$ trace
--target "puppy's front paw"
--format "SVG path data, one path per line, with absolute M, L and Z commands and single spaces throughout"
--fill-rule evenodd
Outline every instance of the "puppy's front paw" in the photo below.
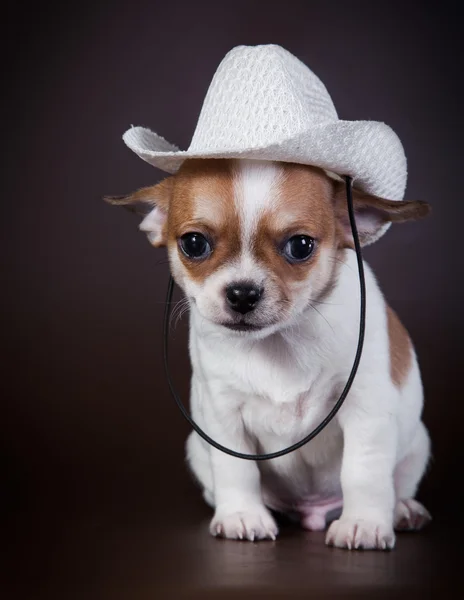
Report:
M 267 509 L 263 506 L 258 505 L 242 511 L 230 512 L 230 510 L 224 510 L 218 507 L 210 525 L 210 533 L 214 536 L 229 538 L 229 539 L 248 540 L 252 541 L 266 539 L 275 540 L 278 533 L 278 528 L 273 518 Z
M 355 549 L 372 549 L 389 550 L 393 548 L 395 543 L 395 536 L 392 526 L 367 520 L 347 518 L 342 517 L 338 520 L 334 521 L 329 528 L 326 538 L 326 544 L 340 548 Z
M 430 514 L 422 504 L 413 499 L 407 499 L 403 500 L 399 500 L 396 505 L 394 520 L 395 529 L 402 531 L 413 531 L 422 529 L 432 518 Z

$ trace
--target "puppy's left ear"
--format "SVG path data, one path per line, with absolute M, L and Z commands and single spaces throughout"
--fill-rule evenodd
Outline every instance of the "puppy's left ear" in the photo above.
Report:
M 352 193 L 355 216 L 361 246 L 369 245 L 379 239 L 391 223 L 399 223 L 425 218 L 432 210 L 428 203 L 421 201 L 394 201 L 374 196 L 353 188 Z M 334 204 L 340 243 L 340 247 L 354 248 L 354 244 L 348 215 L 345 183 L 337 182 L 335 189 Z
M 140 230 L 145 232 L 150 242 L 153 246 L 158 247 L 166 245 L 167 237 L 166 228 L 168 211 L 173 185 L 173 176 L 168 178 L 153 186 L 143 188 L 133 193 L 126 196 L 109 196 L 104 198 L 105 201 L 113 205 L 123 206 L 132 212 L 143 217 L 143 219 L 139 226 Z

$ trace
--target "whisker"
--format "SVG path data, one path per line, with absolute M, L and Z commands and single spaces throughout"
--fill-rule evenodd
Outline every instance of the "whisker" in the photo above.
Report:
M 189 308 L 188 297 L 183 297 L 176 303 L 171 313 L 170 318 L 170 328 L 173 324 L 174 319 L 174 327 L 176 327 L 178 322 L 182 316 Z
M 345 266 L 353 272 L 354 272 L 353 268 L 345 262 L 337 257 L 332 256 L 327 259 L 333 262 L 337 262 Z
M 335 330 L 334 329 L 325 316 L 315 307 L 310 303 L 307 305 L 310 307 L 322 317 L 332 330 L 335 334 Z
M 188 303 L 180 309 L 175 324 L 176 327 L 177 325 L 177 324 L 185 314 L 189 312 L 190 306 Z
M 311 298 L 310 299 L 309 297 L 308 302 L 314 303 L 331 306 L 341 306 L 341 304 L 335 303 L 326 302 Z

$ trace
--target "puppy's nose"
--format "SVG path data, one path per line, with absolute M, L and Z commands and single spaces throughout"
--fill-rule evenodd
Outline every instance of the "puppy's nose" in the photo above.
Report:
M 252 285 L 244 283 L 236 283 L 226 287 L 226 294 L 227 302 L 233 310 L 242 314 L 245 314 L 253 310 L 260 299 L 263 290 Z

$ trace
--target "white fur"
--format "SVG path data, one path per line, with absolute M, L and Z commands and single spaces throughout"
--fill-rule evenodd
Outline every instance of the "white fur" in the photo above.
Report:
M 278 184 L 281 172 L 276 163 L 270 162 L 247 160 L 236 161 L 237 166 L 234 181 L 235 200 L 239 210 L 242 242 L 244 248 L 249 249 L 260 218 L 264 213 L 272 207 L 278 197 L 279 191 Z
M 321 255 L 319 275 L 294 286 L 291 307 L 276 309 L 271 278 L 264 265 L 256 263 L 246 245 L 241 257 L 225 265 L 201 284 L 188 280 L 174 248 L 170 254 L 173 275 L 191 300 L 190 351 L 192 364 L 191 411 L 199 426 L 220 443 L 241 452 L 273 452 L 299 440 L 315 428 L 328 413 L 344 387 L 354 359 L 359 329 L 359 286 L 355 252 L 347 250 L 333 290 L 316 309 L 307 302 L 318 291 L 331 264 L 330 254 Z M 399 389 L 391 380 L 389 344 L 385 301 L 369 266 L 365 263 L 367 296 L 367 322 L 364 349 L 358 373 L 345 403 L 331 424 L 316 438 L 301 449 L 277 460 L 257 463 L 233 458 L 209 446 L 194 432 L 187 441 L 188 460 L 203 489 L 205 500 L 215 508 L 211 534 L 241 539 L 275 538 L 278 529 L 268 508 L 299 515 L 306 523 L 326 524 L 322 505 L 332 509 L 343 504 L 342 514 L 329 528 L 326 542 L 340 547 L 389 549 L 395 544 L 394 523 L 404 523 L 420 512 L 416 505 L 403 503 L 412 499 L 427 462 L 429 447 L 427 434 L 420 420 L 423 400 L 420 376 L 415 355 L 406 383 Z M 220 324 L 226 316 L 223 300 L 223 287 L 241 276 L 270 286 L 262 312 L 264 321 L 272 316 L 272 325 L 257 333 L 233 333 Z M 242 239 L 251 241 L 258 216 L 277 193 L 278 169 L 244 163 L 237 173 L 237 200 L 241 205 Z
M 145 217 L 139 226 L 139 229 L 147 234 L 149 241 L 154 245 L 160 244 L 162 241 L 162 230 L 167 217 L 166 213 L 157 206 L 154 207 Z

